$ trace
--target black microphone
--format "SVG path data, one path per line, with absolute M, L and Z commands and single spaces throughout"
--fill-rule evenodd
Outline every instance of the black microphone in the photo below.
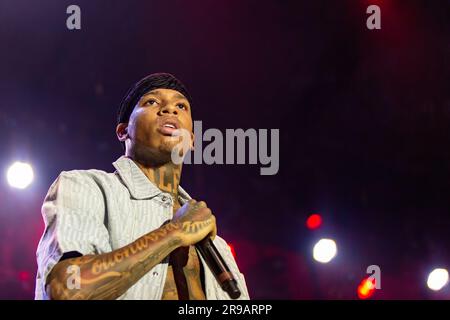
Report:
M 232 299 L 236 299 L 240 297 L 241 293 L 237 285 L 237 281 L 235 280 L 233 275 L 209 236 L 195 245 L 206 262 L 208 266 L 214 275 L 216 279 L 219 283 L 222 289 L 227 292 Z
M 240 297 L 241 293 L 237 285 L 237 282 L 234 277 L 229 268 L 220 254 L 218 250 L 209 236 L 199 242 L 195 245 L 198 250 L 223 290 L 227 292 L 231 299 L 236 299 Z M 180 198 L 179 199 L 181 205 L 184 205 L 186 201 Z

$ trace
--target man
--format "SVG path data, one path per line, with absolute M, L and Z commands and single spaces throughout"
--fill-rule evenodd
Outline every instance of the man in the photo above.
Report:
M 194 245 L 209 235 L 235 277 L 242 293 L 240 299 L 249 299 L 244 277 L 240 272 L 226 242 L 217 235 L 215 218 L 205 203 L 195 201 L 179 186 L 182 165 L 171 159 L 172 149 L 180 142 L 180 137 L 174 136 L 174 130 L 186 130 L 191 133 L 190 145 L 193 149 L 193 126 L 191 114 L 191 98 L 182 83 L 170 74 L 158 73 L 146 77 L 130 88 L 120 107 L 116 132 L 118 138 L 125 148 L 125 154 L 112 164 L 116 170 L 113 174 L 98 170 L 77 170 L 62 172 L 50 188 L 42 207 L 45 229 L 37 250 L 38 270 L 36 284 L 36 299 L 229 299 L 227 293 L 223 291 Z

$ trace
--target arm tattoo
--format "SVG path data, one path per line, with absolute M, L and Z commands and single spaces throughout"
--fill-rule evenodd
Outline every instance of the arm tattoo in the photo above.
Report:
M 182 225 L 182 229 L 185 233 L 194 234 L 205 228 L 212 223 L 212 219 L 210 219 L 203 221 L 199 221 L 195 222 L 191 221 L 184 222 Z
M 174 231 L 178 230 L 180 226 L 171 222 L 154 231 L 143 236 L 127 246 L 108 253 L 97 255 L 87 255 L 82 257 L 69 259 L 59 262 L 53 269 L 48 278 L 48 286 L 49 296 L 55 299 L 115 299 L 120 296 L 157 264 L 160 262 L 181 244 L 180 240 L 174 236 Z M 66 271 L 68 267 L 73 265 L 80 266 L 80 287 L 76 289 L 68 289 L 67 282 L 69 275 Z

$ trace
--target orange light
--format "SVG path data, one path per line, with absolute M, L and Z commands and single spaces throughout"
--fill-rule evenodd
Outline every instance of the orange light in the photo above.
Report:
M 322 217 L 318 214 L 313 214 L 309 216 L 306 222 L 307 227 L 312 230 L 315 229 L 319 228 L 322 224 Z
M 229 247 L 234 258 L 236 259 L 236 253 L 233 245 L 232 244 L 228 244 L 228 248 Z
M 375 286 L 375 279 L 373 278 L 374 279 L 365 278 L 360 284 L 357 289 L 358 297 L 361 299 L 367 299 L 374 295 L 376 289 Z

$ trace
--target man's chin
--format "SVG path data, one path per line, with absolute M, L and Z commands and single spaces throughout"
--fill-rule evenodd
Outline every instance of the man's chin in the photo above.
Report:
M 170 136 L 163 139 L 162 140 L 159 148 L 161 152 L 168 152 L 169 154 L 171 153 L 173 148 L 177 146 L 180 142 L 180 138 L 178 137 L 172 137 Z
M 177 142 L 164 141 L 157 148 L 151 147 L 141 144 L 136 144 L 134 149 L 134 153 L 136 157 L 138 157 L 142 161 L 149 164 L 162 164 L 171 162 L 171 155 L 173 147 L 176 146 Z

